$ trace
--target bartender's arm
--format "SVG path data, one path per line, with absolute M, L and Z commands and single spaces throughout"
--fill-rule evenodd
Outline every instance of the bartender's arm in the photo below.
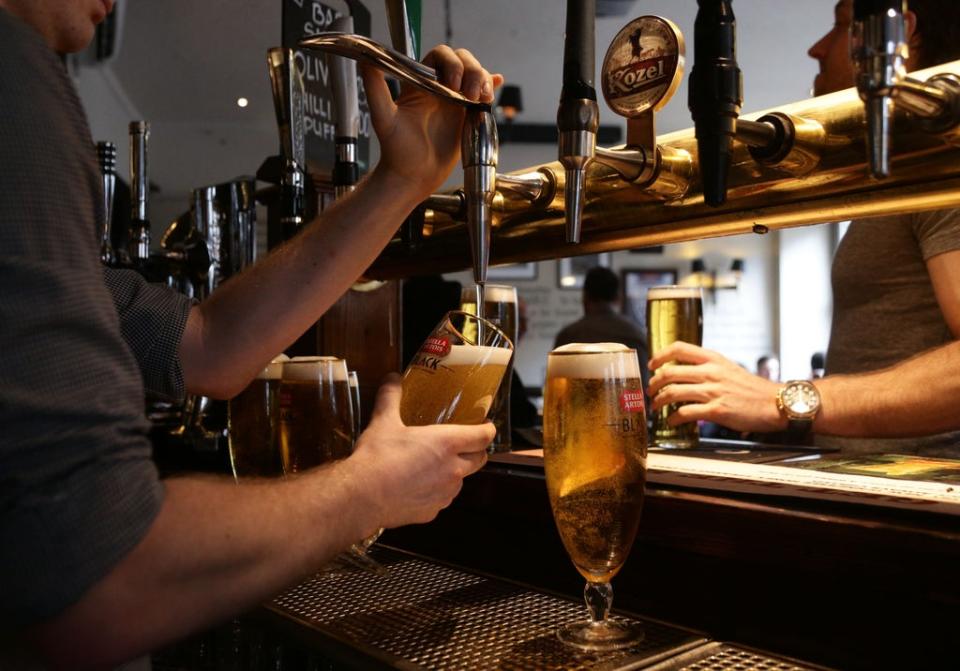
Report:
M 381 161 L 355 192 L 322 213 L 297 236 L 247 271 L 232 279 L 190 313 L 180 352 L 187 390 L 223 399 L 237 394 L 273 356 L 284 349 L 317 320 L 363 273 L 394 234 L 405 217 L 421 201 L 440 186 L 459 160 L 460 132 L 465 109 L 415 89 L 407 90 L 395 104 L 379 71 L 364 69 L 363 74 L 373 123 L 381 148 Z M 503 77 L 489 74 L 468 51 L 439 46 L 424 59 L 439 70 L 441 81 L 471 99 L 490 102 Z
M 931 434 L 960 429 L 960 249 L 931 255 L 925 263 L 944 320 L 955 341 L 912 357 L 886 369 L 856 375 L 831 375 L 813 382 L 821 396 L 821 408 L 812 425 L 813 433 L 852 437 L 906 437 Z M 675 343 L 650 360 L 651 372 L 655 372 L 649 388 L 654 411 L 670 403 L 685 402 L 670 416 L 671 425 L 701 420 L 711 421 L 738 431 L 772 432 L 787 429 L 787 417 L 777 408 L 776 397 L 781 385 L 751 374 L 718 353 L 685 343 Z M 933 243 L 956 245 L 955 212 L 917 215 L 918 226 L 936 229 Z M 692 365 L 663 367 L 670 360 Z

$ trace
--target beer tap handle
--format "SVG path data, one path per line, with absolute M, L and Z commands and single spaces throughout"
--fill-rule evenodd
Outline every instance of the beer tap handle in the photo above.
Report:
M 150 255 L 150 225 L 147 213 L 148 191 L 149 187 L 147 149 L 150 130 L 148 121 L 134 121 L 129 124 L 130 148 L 131 201 L 130 248 L 131 260 L 144 271 Z
M 281 178 L 281 210 L 280 221 L 284 239 L 289 238 L 304 223 L 305 211 L 304 193 L 305 185 L 305 148 L 303 104 L 304 88 L 302 77 L 295 63 L 293 50 L 276 47 L 268 50 L 267 57 L 283 162 Z
M 855 0 L 851 33 L 851 56 L 856 74 L 856 86 L 866 108 L 867 130 L 867 148 L 870 170 L 874 177 L 881 178 L 888 176 L 891 132 L 894 104 L 895 87 L 905 75 L 904 62 L 907 52 L 905 37 L 904 15 L 905 5 L 904 0 Z
M 331 57 L 331 75 L 336 108 L 335 127 L 335 142 L 336 154 L 332 177 L 336 197 L 339 198 L 353 190 L 359 179 L 359 165 L 357 159 L 357 147 L 359 132 L 359 108 L 357 86 L 356 61 L 335 55 Z M 341 16 L 334 20 L 331 27 L 338 32 L 353 33 L 353 19 L 349 16 Z
M 557 116 L 558 138 L 558 157 L 565 170 L 565 214 L 567 242 L 578 243 L 581 235 L 585 168 L 595 154 L 596 136 L 599 125 L 599 111 L 594 84 L 595 60 L 595 0 L 567 0 L 563 72 L 563 83 Z
M 101 235 L 101 247 L 100 254 L 101 262 L 109 267 L 116 264 L 117 258 L 111 242 L 111 238 L 113 215 L 113 204 L 116 181 L 116 156 L 117 152 L 115 143 L 100 140 L 97 144 L 98 159 L 103 181 L 104 208 Z
M 419 49 L 409 17 L 405 0 L 385 0 L 385 5 L 392 44 L 395 50 L 412 60 L 416 62 L 418 58 Z M 352 32 L 352 30 L 344 32 Z
M 694 48 L 694 64 L 691 70 L 689 92 L 689 107 L 693 117 L 697 141 L 700 172 L 705 202 L 713 207 L 725 203 L 728 176 L 732 153 L 732 144 L 742 103 L 742 76 L 736 61 L 736 26 L 731 0 L 698 0 L 699 9 L 695 21 Z

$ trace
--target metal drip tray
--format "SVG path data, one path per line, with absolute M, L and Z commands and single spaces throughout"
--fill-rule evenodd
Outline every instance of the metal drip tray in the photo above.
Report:
M 431 562 L 403 553 L 378 546 L 371 554 L 390 571 L 386 576 L 357 570 L 318 575 L 277 598 L 269 607 L 276 612 L 296 620 L 323 635 L 349 645 L 388 665 L 398 668 L 471 671 L 487 669 L 516 670 L 639 669 L 700 646 L 707 640 L 692 632 L 644 619 L 645 639 L 631 649 L 609 653 L 580 653 L 560 643 L 554 632 L 560 624 L 586 617 L 584 604 Z M 616 620 L 634 619 L 617 615 Z

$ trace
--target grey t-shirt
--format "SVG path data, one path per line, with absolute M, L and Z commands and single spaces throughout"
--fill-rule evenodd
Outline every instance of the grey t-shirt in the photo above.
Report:
M 84 112 L 59 57 L 24 23 L 0 9 L 0 428 L 0 629 L 21 626 L 53 616 L 76 601 L 143 538 L 159 510 L 164 492 L 152 460 L 144 410 L 144 381 L 166 395 L 182 394 L 183 385 L 177 352 L 191 302 L 128 272 L 103 271 L 98 259 L 97 225 L 102 215 L 102 185 Z
M 886 368 L 924 351 L 954 340 L 937 301 L 925 263 L 934 256 L 960 248 L 960 210 L 943 210 L 869 219 L 852 223 L 837 250 L 832 269 L 833 299 L 833 324 L 827 359 L 827 374 L 853 374 Z M 856 439 L 818 436 L 818 444 L 838 447 L 849 452 L 949 453 L 955 447 L 960 454 L 960 434 L 952 433 L 916 439 Z

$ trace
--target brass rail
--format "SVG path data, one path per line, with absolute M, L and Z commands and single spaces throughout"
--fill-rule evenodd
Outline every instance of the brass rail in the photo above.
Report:
M 752 120 L 774 111 L 800 122 L 795 150 L 776 166 L 756 160 L 745 144 L 738 143 L 731 168 L 727 203 L 716 209 L 704 204 L 697 170 L 696 143 L 692 128 L 658 137 L 662 166 L 656 181 L 642 185 L 625 181 L 611 169 L 595 162 L 588 165 L 582 239 L 578 246 L 565 243 L 563 201 L 564 170 L 558 161 L 517 172 L 539 171 L 547 176 L 553 192 L 531 204 L 511 188 L 498 189 L 493 205 L 494 215 L 490 264 L 524 262 L 755 232 L 761 234 L 777 229 L 857 218 L 960 206 L 960 133 L 955 129 L 938 134 L 923 130 L 921 121 L 902 111 L 896 114 L 891 176 L 879 182 L 868 175 L 864 140 L 865 122 L 864 107 L 854 88 L 743 117 Z M 471 260 L 466 225 L 447 214 L 427 210 L 422 226 L 391 242 L 366 275 L 380 280 L 424 273 L 468 269 Z M 942 72 L 960 76 L 960 61 L 955 61 L 912 74 L 920 81 Z

